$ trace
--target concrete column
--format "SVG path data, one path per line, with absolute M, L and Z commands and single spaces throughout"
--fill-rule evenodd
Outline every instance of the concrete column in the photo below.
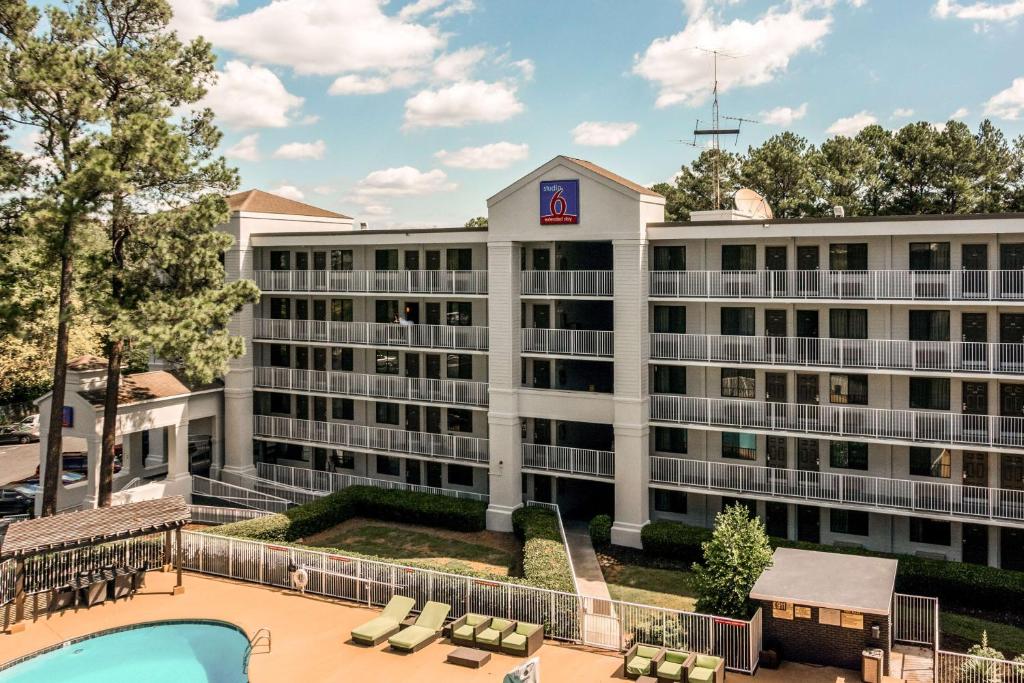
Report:
M 222 432 L 223 412 L 222 408 L 221 413 L 212 417 L 211 444 L 211 478 L 216 478 L 224 465 L 223 436 Z
M 987 527 L 988 535 L 988 556 L 987 560 L 988 566 L 998 568 L 1001 563 L 1001 528 L 993 525 Z
M 488 422 L 489 428 L 489 506 L 487 512 L 487 529 L 501 531 L 512 531 L 511 514 L 522 504 L 521 475 L 521 431 L 518 407 L 518 397 L 521 381 L 521 369 L 520 246 L 512 242 L 493 242 L 488 244 L 489 400 Z
M 224 422 L 221 428 L 225 437 L 223 447 L 223 470 L 247 474 L 254 473 L 253 454 L 253 361 L 251 340 L 253 336 L 253 312 L 255 304 L 247 304 L 234 316 L 229 324 L 230 332 L 247 340 L 247 347 L 244 356 L 229 361 L 229 368 L 224 378 Z M 235 234 L 237 242 L 225 255 L 225 271 L 228 281 L 253 278 L 252 252 L 249 248 L 249 236 L 238 226 L 231 225 L 239 231 Z
M 145 455 L 144 464 L 145 468 L 156 467 L 167 462 L 167 457 L 165 452 L 164 435 L 164 428 L 148 430 L 149 436 L 148 440 L 149 444 L 148 453 Z
M 82 505 L 82 509 L 94 508 L 97 506 L 98 498 L 98 491 L 100 475 L 100 465 L 101 439 L 100 435 L 96 434 L 86 438 L 87 454 L 87 465 L 88 477 L 86 485 L 86 490 Z M 58 494 L 58 502 L 62 497 Z M 58 503 L 58 508 L 62 507 Z
M 649 400 L 648 377 L 649 337 L 647 283 L 647 242 L 642 239 L 613 241 L 614 293 L 613 313 L 614 319 L 614 391 L 615 475 L 615 517 L 611 533 L 612 544 L 641 548 L 640 531 L 649 521 Z
M 188 436 L 188 420 L 186 416 L 180 423 L 168 428 L 168 463 L 167 478 L 168 482 L 177 482 L 189 477 Z

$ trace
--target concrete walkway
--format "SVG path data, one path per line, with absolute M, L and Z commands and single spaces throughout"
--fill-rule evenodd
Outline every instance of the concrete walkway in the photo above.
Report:
M 582 521 L 564 521 L 564 525 L 568 549 L 575 571 L 579 592 L 584 595 L 604 599 L 610 599 L 610 595 L 591 541 L 587 523 Z

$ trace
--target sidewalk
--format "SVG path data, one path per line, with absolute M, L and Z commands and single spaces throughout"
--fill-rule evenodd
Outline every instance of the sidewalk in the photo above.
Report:
M 590 539 L 588 526 L 586 522 L 578 521 L 566 521 L 564 526 L 568 550 L 574 566 L 579 592 L 583 595 L 610 600 L 610 595 L 595 552 Z

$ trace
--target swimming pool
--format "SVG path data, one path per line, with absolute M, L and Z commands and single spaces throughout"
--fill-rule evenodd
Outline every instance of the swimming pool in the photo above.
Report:
M 241 630 L 229 623 L 210 621 L 174 621 L 149 623 L 98 633 L 52 648 L 0 671 L 0 683 L 138 683 L 245 683 L 248 679 L 243 670 L 243 661 L 249 641 Z

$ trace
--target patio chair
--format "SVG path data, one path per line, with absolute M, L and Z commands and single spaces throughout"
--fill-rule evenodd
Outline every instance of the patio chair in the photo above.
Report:
M 359 645 L 376 646 L 399 631 L 402 623 L 408 616 L 415 604 L 415 599 L 395 594 L 384 608 L 381 615 L 357 627 L 351 631 L 351 640 Z
M 445 620 L 451 608 L 446 604 L 431 601 L 427 602 L 414 624 L 403 629 L 388 639 L 391 648 L 400 651 L 414 653 L 438 639 L 441 635 Z
M 470 647 L 475 647 L 477 634 L 489 627 L 493 618 L 487 616 L 471 613 L 467 613 L 455 621 L 450 626 L 450 637 L 453 644 Z
M 699 654 L 695 656 L 694 665 L 688 675 L 688 680 L 694 683 L 724 683 L 725 679 L 724 664 L 724 659 L 720 657 Z
M 515 656 L 530 656 L 543 645 L 544 626 L 522 622 L 518 622 L 510 634 L 502 636 L 500 643 L 500 652 Z
M 642 676 L 652 676 L 665 656 L 665 649 L 653 646 L 636 643 L 624 654 L 624 675 L 628 678 L 635 680 Z
M 141 567 L 137 568 L 135 572 L 132 575 L 133 579 L 132 584 L 132 592 L 136 592 L 141 589 L 146 587 L 146 576 L 148 569 L 148 562 Z
M 105 602 L 107 598 L 107 592 L 108 588 L 106 580 L 96 580 L 82 588 L 83 600 L 87 607 L 91 607 Z
M 510 634 L 515 630 L 516 622 L 507 619 L 493 618 L 489 627 L 480 632 L 476 636 L 476 646 L 480 648 L 495 652 L 499 651 L 502 639 Z
M 132 594 L 134 582 L 134 574 L 128 573 L 123 573 L 115 576 L 111 584 L 111 593 L 110 597 L 115 601 L 121 598 L 127 598 Z
M 688 680 L 688 676 L 694 665 L 696 654 L 673 650 L 666 650 L 663 660 L 657 665 L 655 675 L 660 683 L 677 682 L 684 683 Z
M 48 607 L 48 612 L 52 614 L 62 612 L 67 609 L 74 607 L 76 602 L 76 591 L 74 587 L 66 584 L 65 586 L 55 587 L 51 591 Z

